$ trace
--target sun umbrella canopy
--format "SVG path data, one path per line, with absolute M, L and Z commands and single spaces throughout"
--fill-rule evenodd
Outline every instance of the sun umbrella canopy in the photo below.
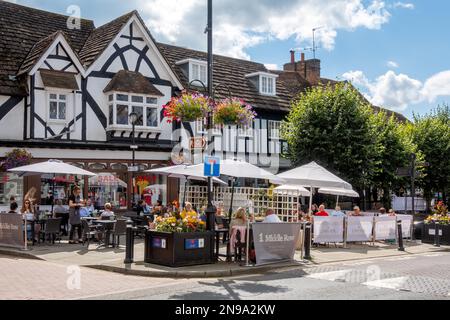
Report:
M 293 184 L 311 187 L 316 188 L 339 188 L 352 190 L 352 186 L 348 183 L 330 172 L 323 167 L 312 161 L 311 163 L 277 175 L 278 177 L 286 180 L 289 184 Z
M 360 197 L 359 196 L 359 195 L 356 191 L 347 189 L 333 188 L 320 188 L 318 192 L 322 194 L 334 195 L 339 196 L 346 196 L 356 198 Z
M 202 172 L 193 171 L 189 165 L 177 165 L 175 166 L 166 167 L 162 168 L 152 169 L 145 171 L 146 172 L 155 174 L 166 175 L 170 177 L 177 178 L 186 178 L 189 180 L 194 180 L 205 181 L 208 177 L 204 177 Z M 212 182 L 223 185 L 228 185 L 227 183 L 215 177 Z
M 33 175 L 50 174 L 73 175 L 92 176 L 96 176 L 96 174 L 88 171 L 69 164 L 63 162 L 59 160 L 48 160 L 48 161 L 24 166 L 11 169 L 7 171 L 17 173 L 21 175 Z
M 265 170 L 247 162 L 238 160 L 222 160 L 220 164 L 220 174 L 232 177 L 239 178 L 249 178 L 270 180 L 276 182 L 284 184 L 285 180 Z M 203 174 L 204 164 L 197 164 L 188 168 L 194 172 Z
M 309 197 L 310 195 L 310 191 L 309 191 L 305 188 L 303 186 L 293 185 L 284 185 L 277 187 L 274 189 L 274 193 L 279 194 L 284 194 L 296 196 L 302 196 Z

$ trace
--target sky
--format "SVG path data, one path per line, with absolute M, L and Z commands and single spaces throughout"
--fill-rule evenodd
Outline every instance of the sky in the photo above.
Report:
M 450 103 L 450 1 L 446 0 L 277 0 L 214 0 L 214 53 L 265 63 L 270 68 L 280 68 L 290 60 L 290 50 L 295 48 L 297 60 L 302 50 L 308 58 L 312 58 L 312 29 L 318 28 L 315 33 L 317 49 L 316 55 L 322 62 L 322 76 L 326 78 L 351 81 L 372 103 L 401 113 L 411 119 L 413 114 L 425 114 L 441 104 Z M 206 51 L 206 0 L 9 0 L 17 3 L 63 14 L 76 15 L 80 13 L 83 18 L 92 19 L 99 26 L 123 14 L 135 9 L 139 11 L 154 37 L 158 41 Z

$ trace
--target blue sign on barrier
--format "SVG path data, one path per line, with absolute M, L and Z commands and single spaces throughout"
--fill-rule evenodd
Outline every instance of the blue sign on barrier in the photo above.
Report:
M 204 166 L 204 176 L 207 177 L 219 177 L 220 175 L 220 158 L 218 157 L 213 157 L 207 156 L 205 157 Z

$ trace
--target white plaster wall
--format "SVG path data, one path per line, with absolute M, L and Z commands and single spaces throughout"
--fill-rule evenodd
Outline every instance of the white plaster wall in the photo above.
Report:
M 23 139 L 23 129 L 24 125 L 23 121 L 24 115 L 24 98 L 22 101 L 17 104 L 13 109 L 0 120 L 0 139 L 21 140 Z M 0 96 L 0 106 L 11 97 L 7 96 Z

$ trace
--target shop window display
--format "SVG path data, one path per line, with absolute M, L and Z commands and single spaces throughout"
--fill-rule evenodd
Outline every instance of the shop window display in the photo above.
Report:
M 127 209 L 127 172 L 122 173 L 100 173 L 96 176 L 89 178 L 89 192 L 88 196 L 94 201 L 94 206 L 98 209 L 103 209 L 104 205 L 109 202 L 113 205 L 114 209 Z

